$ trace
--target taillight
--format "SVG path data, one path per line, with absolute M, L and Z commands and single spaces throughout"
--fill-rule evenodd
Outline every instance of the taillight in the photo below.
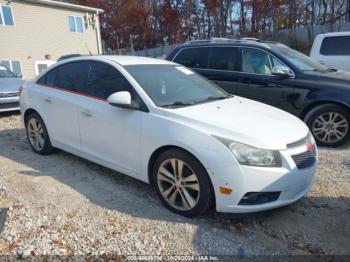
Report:
M 19 94 L 21 95 L 22 92 L 24 88 L 22 85 L 20 88 L 19 86 Z

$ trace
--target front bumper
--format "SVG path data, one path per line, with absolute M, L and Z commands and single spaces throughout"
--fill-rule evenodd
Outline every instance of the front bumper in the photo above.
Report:
M 298 169 L 292 157 L 293 155 L 301 153 L 307 150 L 306 146 L 297 148 L 281 151 L 284 167 L 278 168 L 255 167 L 249 166 L 241 166 L 238 168 L 233 166 L 214 168 L 207 171 L 211 174 L 216 200 L 216 208 L 218 212 L 231 213 L 249 213 L 267 210 L 287 205 L 297 201 L 309 192 L 314 182 L 314 176 L 316 171 L 317 161 L 317 149 L 316 152 L 316 162 L 308 168 Z M 263 204 L 251 205 L 246 205 L 238 204 L 248 192 L 281 192 L 277 200 Z M 221 187 L 232 188 L 232 193 L 229 195 L 222 194 L 219 189 Z
M 0 98 L 0 112 L 15 111 L 20 110 L 19 103 L 19 96 L 15 97 L 3 98 Z

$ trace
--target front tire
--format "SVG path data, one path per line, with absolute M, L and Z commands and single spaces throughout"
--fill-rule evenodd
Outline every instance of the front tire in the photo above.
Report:
M 45 155 L 49 154 L 53 152 L 53 148 L 48 134 L 47 129 L 41 117 L 36 113 L 31 113 L 26 120 L 26 125 L 27 137 L 30 145 L 34 152 L 39 153 L 37 154 Z
M 349 138 L 350 134 L 350 112 L 345 108 L 341 106 L 333 104 L 325 104 L 318 106 L 309 111 L 304 120 L 310 129 L 316 141 L 319 146 L 334 147 L 338 147 L 346 143 Z
M 190 154 L 184 151 L 176 149 L 172 149 L 165 152 L 159 156 L 155 163 L 153 171 L 153 178 L 159 197 L 167 208 L 173 212 L 188 217 L 193 217 L 204 213 L 211 207 L 213 200 L 213 191 L 209 177 L 206 171 L 199 161 Z

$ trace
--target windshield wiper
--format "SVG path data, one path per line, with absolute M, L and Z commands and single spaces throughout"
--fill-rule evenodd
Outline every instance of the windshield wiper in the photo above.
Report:
M 185 106 L 189 106 L 201 103 L 204 103 L 209 101 L 220 100 L 226 99 L 231 97 L 234 95 L 229 95 L 225 96 L 210 96 L 200 100 L 191 101 L 185 102 L 187 101 L 177 101 L 169 104 L 161 105 L 161 107 L 168 107 Z
M 177 101 L 169 104 L 161 105 L 161 107 L 170 107 L 185 106 L 190 106 L 195 104 L 192 102 L 185 102 L 181 101 Z
M 216 100 L 221 100 L 226 99 L 232 97 L 231 95 L 226 95 L 228 96 L 210 96 L 206 98 L 201 100 L 195 101 L 195 103 L 203 103 Z
M 318 72 L 325 73 L 326 71 L 327 70 L 322 70 L 318 69 L 314 68 L 316 69 L 309 69 L 303 70 L 301 71 L 308 72 Z
M 327 68 L 327 72 L 337 72 L 338 70 L 339 69 L 331 68 Z

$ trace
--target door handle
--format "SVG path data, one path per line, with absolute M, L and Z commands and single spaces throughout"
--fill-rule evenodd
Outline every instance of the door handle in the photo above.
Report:
M 50 103 L 52 103 L 52 101 L 50 97 L 45 97 L 47 98 L 43 98 L 44 101 Z
M 92 115 L 90 111 L 88 110 L 82 110 L 81 113 L 86 116 L 89 117 L 93 116 Z

